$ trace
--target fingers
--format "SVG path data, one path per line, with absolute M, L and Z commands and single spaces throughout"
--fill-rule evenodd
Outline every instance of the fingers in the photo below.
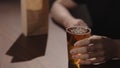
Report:
M 85 47 L 81 47 L 79 48 L 75 48 L 70 51 L 71 54 L 76 54 L 81 53 L 84 54 L 82 53 L 87 53 L 87 48 Z
M 72 58 L 75 59 L 88 59 L 89 57 L 89 55 L 87 54 L 75 54 L 77 55 L 73 55 Z
M 98 57 L 94 60 L 91 60 L 91 64 L 95 65 L 99 65 L 100 64 L 105 63 L 105 58 L 103 57 Z
M 110 39 L 105 36 L 102 36 L 94 35 L 90 37 L 89 36 L 90 43 L 98 44 L 99 43 L 103 43 L 105 40 L 106 38 L 107 40 Z
M 105 59 L 104 54 L 105 54 L 103 48 L 101 44 L 98 44 L 97 46 L 93 44 L 89 44 L 88 46 L 83 46 L 87 44 L 83 44 L 83 45 L 80 46 L 82 47 L 75 48 L 70 51 L 71 55 L 72 53 L 72 58 L 75 59 L 80 59 L 80 61 L 81 59 L 80 64 L 89 65 L 87 64 L 92 64 L 96 65 L 100 64 L 104 62 L 104 57 Z
M 75 59 L 82 59 L 83 60 L 92 58 L 96 57 L 94 58 L 100 57 L 104 57 L 104 51 L 98 51 L 100 52 L 87 53 L 84 54 L 80 53 L 72 55 L 72 58 Z
M 75 46 L 79 46 L 80 47 L 91 44 L 100 44 L 103 39 L 103 36 L 100 36 L 94 35 L 90 37 L 76 42 L 74 45 Z
M 87 38 L 76 42 L 74 45 L 74 46 L 78 46 L 81 47 L 89 44 L 90 42 L 91 41 Z
M 82 65 L 89 65 L 90 64 L 97 65 L 101 64 L 105 62 L 105 59 L 102 57 L 96 57 L 98 58 L 94 58 L 83 60 L 81 60 L 80 63 Z
M 74 45 L 75 46 L 82 46 L 90 44 L 90 43 L 95 44 L 101 43 L 105 40 L 103 39 L 108 39 L 106 40 L 110 39 L 104 36 L 103 36 L 94 35 L 90 37 L 76 42 Z
M 77 47 L 70 50 L 70 53 L 74 55 L 75 54 L 81 53 L 81 54 L 93 52 L 98 52 L 103 50 L 103 46 L 100 44 L 96 45 L 92 44 L 87 45 L 89 46 Z
M 104 52 L 97 52 L 99 53 L 95 53 L 81 54 L 73 55 L 72 58 L 76 60 L 80 59 L 80 62 L 79 63 L 83 65 L 90 65 L 88 64 L 98 65 L 105 62 Z
M 100 42 L 99 44 L 90 44 L 87 46 L 86 47 L 88 52 L 95 52 L 104 50 L 103 46 Z

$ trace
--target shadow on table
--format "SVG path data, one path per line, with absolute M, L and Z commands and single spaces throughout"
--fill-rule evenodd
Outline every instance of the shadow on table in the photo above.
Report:
M 46 47 L 47 41 L 47 37 L 48 35 L 47 34 L 43 35 L 33 36 L 25 37 L 22 33 L 20 36 L 12 46 L 7 52 L 6 54 L 12 56 L 13 58 L 11 62 L 14 63 L 15 62 L 19 62 L 31 60 L 38 57 L 46 55 L 45 54 Z

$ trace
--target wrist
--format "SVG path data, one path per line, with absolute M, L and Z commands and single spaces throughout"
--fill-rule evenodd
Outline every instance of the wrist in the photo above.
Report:
M 63 24 L 63 25 L 65 28 L 73 26 L 74 22 L 75 24 L 75 19 L 70 17 L 71 18 L 68 18 L 64 19 Z

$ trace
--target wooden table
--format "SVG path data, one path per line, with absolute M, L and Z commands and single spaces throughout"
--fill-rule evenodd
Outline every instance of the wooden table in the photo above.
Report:
M 27 61 L 15 62 L 13 63 L 12 61 L 14 57 L 15 56 L 11 56 L 7 54 L 6 54 L 11 47 L 15 47 L 13 45 L 14 43 L 20 35 L 22 31 L 21 32 L 20 11 L 20 6 L 19 2 L 15 3 L 17 2 L 11 2 L 3 1 L 5 2 L 0 2 L 0 11 L 1 9 L 0 14 L 0 68 L 67 68 L 67 57 L 66 42 L 66 38 L 64 30 L 63 30 L 57 26 L 49 19 L 49 32 L 47 44 L 46 51 L 44 56 L 39 56 L 33 59 Z M 17 53 L 15 54 L 20 54 L 15 50 L 13 51 Z M 23 55 L 19 56 L 19 57 L 23 57 L 21 56 Z M 16 47 L 15 49 L 17 49 Z M 38 51 L 37 53 L 39 53 Z M 34 50 L 34 47 L 33 48 Z

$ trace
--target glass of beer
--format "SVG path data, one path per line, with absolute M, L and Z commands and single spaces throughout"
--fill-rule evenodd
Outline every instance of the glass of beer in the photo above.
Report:
M 70 51 L 73 47 L 74 48 L 75 41 L 76 43 L 79 39 L 80 40 L 87 38 L 91 36 L 91 29 L 87 27 L 83 26 L 72 26 L 74 27 L 70 27 L 66 28 L 67 36 L 67 40 L 68 54 L 69 68 L 80 68 L 80 63 L 79 65 L 80 59 L 75 60 L 73 59 L 72 58 L 71 53 L 70 55 Z

